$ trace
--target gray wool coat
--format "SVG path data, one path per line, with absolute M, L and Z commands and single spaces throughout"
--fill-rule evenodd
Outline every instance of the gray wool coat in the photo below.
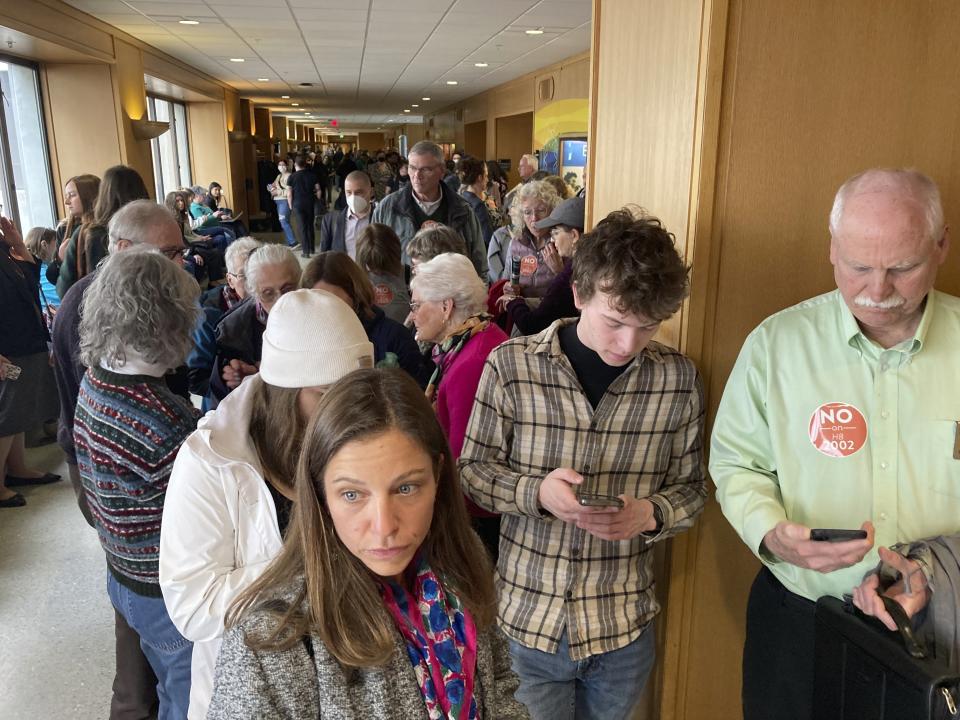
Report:
M 251 651 L 245 644 L 246 634 L 260 635 L 273 624 L 265 613 L 255 612 L 225 634 L 216 670 L 213 698 L 209 708 L 208 720 L 323 718 L 342 720 L 413 720 L 429 716 L 402 639 L 397 633 L 395 653 L 384 667 L 346 671 L 315 635 L 312 639 L 312 659 L 305 643 L 299 643 L 284 652 Z M 527 709 L 513 696 L 520 682 L 511 669 L 508 645 L 504 636 L 494 625 L 478 634 L 477 661 L 474 694 L 482 720 L 529 720 Z

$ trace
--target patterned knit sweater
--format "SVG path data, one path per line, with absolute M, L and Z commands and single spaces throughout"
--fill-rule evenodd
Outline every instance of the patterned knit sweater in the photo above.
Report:
M 122 375 L 97 367 L 88 370 L 81 383 L 75 416 L 74 433 L 79 470 L 90 509 L 95 519 L 101 543 L 106 553 L 109 567 L 117 581 L 143 596 L 161 597 L 158 576 L 159 543 L 164 500 L 169 478 L 177 452 L 185 439 L 196 428 L 197 412 L 181 398 L 171 393 L 163 379 L 144 375 Z

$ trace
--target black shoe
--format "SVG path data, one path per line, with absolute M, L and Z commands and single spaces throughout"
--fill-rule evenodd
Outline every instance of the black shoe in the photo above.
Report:
M 63 478 L 59 475 L 51 473 L 45 473 L 42 477 L 36 478 L 29 478 L 13 476 L 8 474 L 5 479 L 5 485 L 8 487 L 27 486 L 44 485 L 59 481 Z
M 26 506 L 26 501 L 22 494 L 16 493 L 5 500 L 0 500 L 0 508 L 11 508 Z

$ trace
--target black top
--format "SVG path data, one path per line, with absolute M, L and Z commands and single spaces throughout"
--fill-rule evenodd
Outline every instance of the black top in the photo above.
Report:
M 567 258 L 563 269 L 553 279 L 537 308 L 532 308 L 521 298 L 514 299 L 507 306 L 506 311 L 516 328 L 524 335 L 530 335 L 542 331 L 557 319 L 577 316 L 581 313 L 576 307 L 571 286 L 572 270 L 572 261 Z
M 8 358 L 24 356 L 46 351 L 48 336 L 39 301 L 39 280 L 40 266 L 38 262 L 31 263 L 17 260 L 10 256 L 8 246 L 0 244 L 0 337 L 0 354 Z
M 311 169 L 304 169 L 292 173 L 288 179 L 287 186 L 293 190 L 293 204 L 295 208 L 306 209 L 313 208 L 315 201 L 315 187 L 319 182 L 317 177 Z
M 558 334 L 562 350 L 569 360 L 592 407 L 596 409 L 603 396 L 611 384 L 629 367 L 629 363 L 622 366 L 616 367 L 606 364 L 596 352 L 583 344 L 576 333 L 579 321 L 561 328 Z
M 441 192 L 441 197 L 440 202 L 431 214 L 427 215 L 423 210 L 414 197 L 411 208 L 416 229 L 420 230 L 427 221 L 432 221 L 439 224 L 450 225 L 448 221 L 448 205 L 446 195 Z
M 289 522 L 292 509 L 292 501 L 281 493 L 269 480 L 264 479 L 275 505 L 279 531 L 282 537 L 284 536 Z

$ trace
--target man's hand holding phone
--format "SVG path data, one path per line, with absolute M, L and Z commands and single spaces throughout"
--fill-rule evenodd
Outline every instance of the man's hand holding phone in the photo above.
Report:
M 620 540 L 629 539 L 656 527 L 652 502 L 647 499 L 637 499 L 624 495 L 618 496 L 623 505 L 622 509 L 614 505 L 584 505 L 580 503 L 576 487 L 582 484 L 584 478 L 574 470 L 567 468 L 558 468 L 547 475 L 541 484 L 539 492 L 539 501 L 541 506 L 560 520 L 573 524 L 604 540 Z
M 874 527 L 870 521 L 864 522 L 859 529 L 866 533 L 866 537 L 862 539 L 842 540 L 835 537 L 831 538 L 829 531 L 820 531 L 825 534 L 822 540 L 811 539 L 811 529 L 801 524 L 788 521 L 781 521 L 764 536 L 763 545 L 768 551 L 781 560 L 800 567 L 825 573 L 851 566 L 861 561 L 873 546 L 874 538 Z

